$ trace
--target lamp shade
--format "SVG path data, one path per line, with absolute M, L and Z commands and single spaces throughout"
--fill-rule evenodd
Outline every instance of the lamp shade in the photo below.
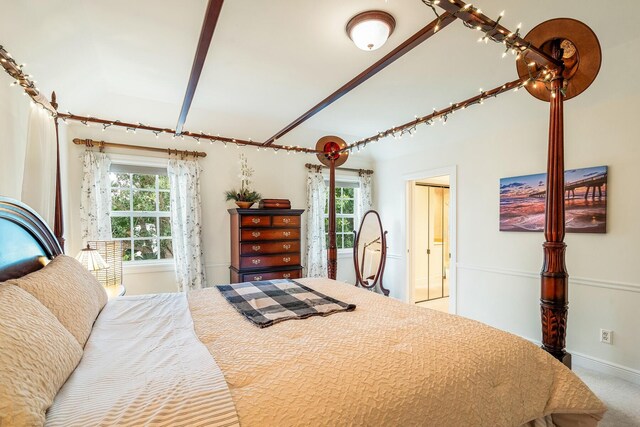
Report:
M 95 271 L 104 269 L 108 268 L 108 264 L 104 260 L 103 258 L 97 250 L 90 248 L 87 244 L 87 247 L 79 252 L 76 258 L 82 265 L 90 271 Z
M 361 49 L 367 51 L 375 50 L 383 46 L 395 28 L 395 20 L 390 14 L 380 11 L 367 11 L 357 15 L 350 20 L 347 25 L 347 33 L 356 46 Z
M 108 264 L 107 268 L 94 272 L 94 274 L 100 283 L 107 288 L 112 288 L 122 285 L 122 241 L 112 240 L 102 241 L 86 241 L 90 248 L 97 250 L 102 257 L 104 261 Z

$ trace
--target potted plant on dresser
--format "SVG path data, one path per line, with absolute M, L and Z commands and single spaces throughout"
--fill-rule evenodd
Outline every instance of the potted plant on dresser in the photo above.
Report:
M 227 201 L 233 200 L 239 208 L 246 209 L 250 208 L 255 203 L 261 200 L 261 195 L 250 188 L 251 180 L 254 170 L 248 166 L 247 160 L 245 154 L 240 154 L 240 158 L 239 162 L 240 166 L 240 173 L 239 177 L 241 181 L 241 185 L 239 190 L 232 189 L 225 192 L 225 196 Z

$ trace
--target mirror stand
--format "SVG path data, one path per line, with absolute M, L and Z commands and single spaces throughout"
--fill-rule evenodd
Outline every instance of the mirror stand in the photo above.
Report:
M 354 231 L 354 264 L 356 275 L 356 285 L 375 292 L 388 296 L 390 291 L 383 286 L 383 276 L 386 262 L 387 248 L 387 243 L 386 239 L 387 231 L 384 231 L 382 225 L 379 215 L 376 211 L 370 210 L 364 215 L 358 232 Z

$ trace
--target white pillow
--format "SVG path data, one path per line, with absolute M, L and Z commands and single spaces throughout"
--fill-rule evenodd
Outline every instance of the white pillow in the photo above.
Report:
M 68 330 L 57 320 L 55 316 L 34 297 L 27 292 L 10 284 L 0 283 L 0 426 L 35 426 L 44 424 L 46 411 L 52 403 L 55 396 L 79 362 L 82 356 L 82 348 Z
M 81 347 L 84 347 L 96 318 L 108 300 L 106 292 L 94 276 L 75 259 L 64 255 L 60 255 L 54 259 L 42 269 L 17 279 L 10 280 L 7 282 L 20 287 L 34 296 L 57 317 L 60 322 L 77 340 Z

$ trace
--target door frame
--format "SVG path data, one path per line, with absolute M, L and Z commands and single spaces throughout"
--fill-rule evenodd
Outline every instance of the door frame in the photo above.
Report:
M 444 176 L 449 176 L 450 201 L 449 202 L 449 227 L 450 247 L 451 255 L 449 269 L 449 313 L 457 314 L 457 166 L 456 165 L 421 171 L 402 176 L 405 182 L 405 193 L 406 249 L 406 272 L 405 294 L 408 303 L 415 304 L 414 287 L 414 272 L 412 262 L 413 255 L 411 251 L 413 244 L 412 232 L 413 222 L 413 188 L 415 181 Z
M 430 213 L 428 213 L 429 217 L 427 220 L 427 241 L 429 242 L 427 250 L 427 300 L 422 300 L 418 301 L 414 294 L 413 301 L 415 303 L 436 300 L 436 299 L 445 298 L 444 293 L 444 283 L 441 283 L 441 288 L 442 296 L 431 299 L 430 297 L 431 291 L 431 273 L 432 275 L 431 264 L 431 240 L 433 236 L 431 234 Z M 450 194 L 450 186 L 441 184 L 424 183 L 419 181 L 412 181 L 412 194 L 416 194 L 416 190 L 420 188 L 426 188 L 427 190 L 428 211 L 431 211 L 431 189 L 446 189 Z M 440 266 L 441 271 L 440 272 L 442 279 L 444 279 L 444 257 L 449 255 L 452 252 L 449 250 L 445 255 L 444 246 L 443 244 L 441 256 L 442 258 Z M 444 215 L 444 197 L 443 199 L 441 209 L 441 211 Z M 412 284 L 412 291 L 417 288 L 415 281 Z M 448 236 L 448 244 L 450 249 L 450 236 Z M 450 231 L 448 226 L 447 235 L 448 235 Z M 411 278 L 415 280 L 415 274 Z M 450 258 L 449 260 L 449 271 L 450 269 Z M 447 211 L 447 215 L 449 215 L 450 211 Z

